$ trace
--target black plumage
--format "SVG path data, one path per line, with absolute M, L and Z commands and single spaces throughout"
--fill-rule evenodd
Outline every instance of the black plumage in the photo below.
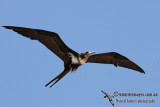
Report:
M 54 53 L 63 61 L 64 61 L 64 71 L 62 72 L 56 77 L 47 84 L 44 86 L 47 86 L 53 82 L 55 82 L 49 87 L 51 87 L 67 74 L 70 70 L 72 72 L 77 70 L 79 66 L 80 66 L 84 64 L 85 63 L 95 63 L 112 64 L 116 66 L 116 67 L 119 66 L 135 70 L 142 73 L 145 73 L 139 66 L 124 56 L 121 55 L 115 52 L 103 53 L 99 54 L 94 54 L 95 52 L 85 51 L 87 52 L 82 53 L 78 53 L 68 47 L 61 39 L 57 33 L 43 30 L 37 29 L 28 28 L 11 26 L 2 26 L 8 29 L 10 29 L 20 34 L 33 40 L 37 40 L 47 47 L 50 50 Z M 92 55 L 93 53 L 94 55 Z

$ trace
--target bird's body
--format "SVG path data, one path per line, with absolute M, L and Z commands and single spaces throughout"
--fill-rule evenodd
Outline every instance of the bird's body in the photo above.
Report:
M 97 63 L 112 64 L 116 66 L 116 67 L 119 66 L 131 69 L 138 71 L 142 73 L 145 73 L 139 66 L 124 56 L 121 55 L 115 52 L 104 53 L 98 54 L 94 54 L 95 52 L 86 51 L 82 53 L 78 53 L 68 47 L 61 39 L 57 33 L 43 30 L 37 29 L 26 28 L 22 27 L 8 26 L 2 26 L 8 29 L 11 29 L 16 32 L 20 34 L 33 40 L 37 40 L 43 44 L 50 50 L 58 56 L 64 63 L 64 71 L 62 72 L 56 77 L 47 84 L 44 86 L 48 86 L 50 83 L 55 82 L 49 87 L 51 87 L 67 74 L 70 70 L 71 72 L 75 71 L 82 65 L 86 63 Z
M 84 64 L 84 62 L 85 64 L 88 59 L 89 55 L 94 54 L 92 53 L 96 53 L 94 52 L 86 51 L 86 52 L 78 54 L 78 56 L 76 56 L 71 53 L 69 53 L 71 61 L 71 71 L 76 71 L 76 70 L 79 66 Z M 85 56 L 85 54 L 90 54 L 87 56 Z

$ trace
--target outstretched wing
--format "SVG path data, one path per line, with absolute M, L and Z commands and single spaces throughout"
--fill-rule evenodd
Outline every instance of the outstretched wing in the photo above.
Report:
M 138 71 L 142 73 L 146 73 L 142 70 L 144 69 L 142 69 L 136 64 L 124 56 L 121 55 L 115 52 L 110 52 L 108 53 L 96 54 L 89 57 L 87 61 L 87 62 L 96 63 L 112 64 L 114 64 L 116 67 L 119 66 L 131 69 Z
M 67 57 L 68 59 L 68 52 L 70 52 L 74 54 L 75 55 L 79 54 L 78 53 L 69 48 L 61 39 L 58 34 L 54 32 L 46 31 L 38 29 L 34 29 L 21 27 L 9 26 L 2 26 L 8 29 L 11 29 L 16 32 L 20 34 L 33 40 L 37 40 L 43 44 L 54 53 L 60 58 L 61 58 L 64 62 Z

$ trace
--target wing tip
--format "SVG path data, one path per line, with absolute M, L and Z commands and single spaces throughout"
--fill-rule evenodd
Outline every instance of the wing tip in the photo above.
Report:
M 144 70 L 143 72 L 140 72 L 144 74 L 145 74 Z
M 144 70 L 142 69 L 138 70 L 139 72 L 145 74 Z
M 7 29 L 12 29 L 12 27 L 10 26 L 1 26 Z

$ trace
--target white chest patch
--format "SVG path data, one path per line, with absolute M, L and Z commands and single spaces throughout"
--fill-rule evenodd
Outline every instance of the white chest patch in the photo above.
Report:
M 70 53 L 69 54 L 71 58 L 72 63 L 75 64 L 79 64 L 79 62 L 78 58 L 73 55 L 74 54 Z
M 73 55 L 71 58 L 72 58 L 71 61 L 72 59 L 72 63 L 76 64 L 80 63 L 79 62 L 78 58 Z
M 73 64 L 81 64 L 81 65 L 85 63 L 87 61 L 78 57 L 76 57 L 71 53 L 69 53 L 71 57 L 71 60 Z

